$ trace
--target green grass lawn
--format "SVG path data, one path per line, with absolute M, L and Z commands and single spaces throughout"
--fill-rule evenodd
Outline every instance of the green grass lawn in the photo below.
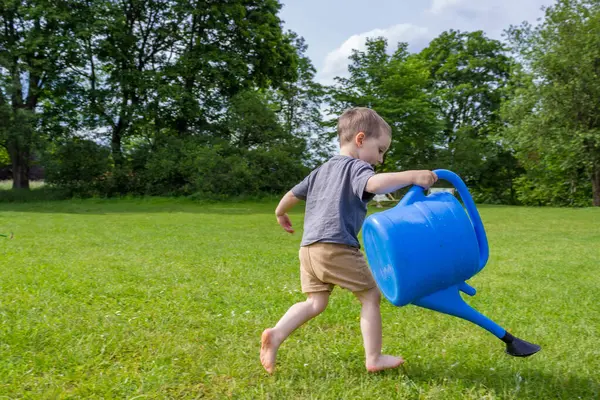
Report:
M 492 207 L 479 208 L 490 240 L 491 258 L 486 268 L 469 282 L 479 291 L 468 302 L 519 337 L 542 345 L 543 351 L 527 359 L 507 357 L 502 343 L 486 331 L 462 320 L 412 306 L 397 308 L 383 301 L 384 351 L 406 357 L 406 368 L 370 375 L 365 372 L 359 325 L 359 304 L 350 293 L 336 289 L 326 312 L 293 334 L 280 350 L 276 376 L 265 375 L 258 358 L 260 332 L 274 324 L 290 305 L 305 298 L 300 292 L 297 260 L 301 231 L 291 236 L 279 228 L 273 215 L 274 204 L 199 204 L 181 200 L 154 199 L 150 200 L 101 200 L 0 204 L 0 233 L 14 232 L 14 239 L 0 238 L 0 398 L 139 398 L 362 399 L 598 399 L 600 395 L 600 209 L 571 209 Z M 291 214 L 295 227 L 302 227 L 302 209 Z

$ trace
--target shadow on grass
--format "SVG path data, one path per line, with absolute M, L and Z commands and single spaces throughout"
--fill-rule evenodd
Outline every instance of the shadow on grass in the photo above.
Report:
M 486 388 L 493 391 L 500 396 L 513 396 L 520 399 L 548 399 L 552 398 L 569 399 L 600 399 L 600 382 L 591 378 L 580 377 L 568 370 L 556 375 L 534 369 L 526 360 L 509 358 L 505 364 L 501 365 L 496 364 L 492 367 L 488 366 L 472 369 L 459 368 L 453 369 L 444 368 L 443 364 L 423 371 L 415 366 L 404 367 L 402 374 L 417 387 L 425 387 L 429 385 L 444 387 L 450 382 L 459 382 L 467 388 Z
M 574 372 L 566 371 L 555 375 L 550 372 L 542 372 L 523 360 L 509 360 L 505 363 L 495 363 L 473 368 L 461 367 L 454 368 L 448 364 L 443 362 L 433 366 L 421 367 L 411 363 L 398 369 L 387 370 L 371 374 L 368 379 L 370 383 L 379 379 L 387 383 L 391 378 L 399 385 L 405 386 L 412 394 L 407 398 L 439 398 L 430 396 L 436 392 L 440 398 L 484 398 L 537 399 L 541 400 L 554 399 L 581 399 L 590 400 L 600 398 L 600 385 L 596 379 L 577 376 Z M 359 377 L 365 374 L 363 364 L 358 364 L 353 368 L 349 368 L 352 375 Z M 316 381 L 327 379 L 327 373 L 315 372 L 312 378 Z M 392 391 L 389 398 L 395 398 L 396 390 Z M 447 395 L 443 396 L 440 390 L 445 391 Z
M 497 361 L 474 367 L 462 364 L 459 356 L 457 363 L 451 364 L 447 360 L 434 364 L 420 365 L 409 360 L 406 365 L 398 369 L 388 370 L 366 375 L 362 362 L 351 362 L 345 370 L 349 375 L 358 378 L 365 377 L 366 385 L 382 383 L 388 386 L 390 379 L 397 383 L 393 386 L 403 385 L 410 393 L 406 398 L 414 399 L 429 398 L 458 399 L 462 398 L 535 399 L 543 400 L 552 399 L 578 399 L 591 400 L 600 398 L 600 385 L 598 380 L 592 377 L 578 376 L 576 371 L 539 371 L 540 364 L 533 364 L 525 359 L 517 359 L 507 356 L 506 361 Z M 315 369 L 310 372 L 310 378 L 319 386 L 321 382 L 326 382 L 331 375 L 331 371 Z M 389 399 L 398 398 L 397 388 L 390 388 Z M 307 378 L 301 372 L 291 378 L 302 379 Z M 289 371 L 293 376 L 294 372 Z

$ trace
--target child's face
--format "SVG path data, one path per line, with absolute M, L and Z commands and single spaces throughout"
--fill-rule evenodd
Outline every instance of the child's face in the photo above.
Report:
M 382 133 L 378 138 L 370 137 L 369 138 L 365 137 L 364 133 L 360 132 L 355 139 L 358 150 L 358 158 L 372 165 L 382 164 L 384 155 L 389 148 L 391 143 L 391 136 L 387 133 Z

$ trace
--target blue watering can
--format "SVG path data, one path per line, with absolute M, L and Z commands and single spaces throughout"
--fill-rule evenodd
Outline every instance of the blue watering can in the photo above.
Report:
M 489 252 L 487 238 L 481 219 L 467 187 L 459 176 L 449 170 L 434 170 L 438 177 L 454 185 L 464 203 L 467 212 L 452 194 L 445 192 L 434 193 L 426 196 L 421 187 L 413 186 L 396 207 L 370 216 L 366 220 L 363 227 L 363 236 L 367 258 L 372 272 L 381 292 L 393 305 L 400 306 L 412 304 L 465 319 L 482 327 L 506 343 L 506 352 L 511 356 L 526 357 L 539 351 L 541 347 L 513 336 L 500 326 L 465 303 L 458 291 L 473 296 L 477 291 L 465 282 L 479 272 L 487 263 Z

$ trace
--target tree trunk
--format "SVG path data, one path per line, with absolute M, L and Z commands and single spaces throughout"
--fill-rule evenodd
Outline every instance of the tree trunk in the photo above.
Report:
M 13 189 L 29 189 L 29 169 L 30 149 L 26 146 L 20 146 L 16 143 L 9 143 L 8 146 L 10 158 L 12 163 Z
M 119 169 L 123 166 L 122 150 L 121 146 L 122 132 L 123 129 L 122 118 L 117 125 L 113 127 L 111 138 L 111 149 L 113 160 L 115 164 L 115 169 Z
M 113 178 L 112 184 L 108 189 L 107 195 L 111 196 L 118 194 L 125 194 L 127 190 L 126 179 L 126 173 L 124 169 L 124 162 L 122 150 L 122 137 L 124 129 L 121 118 L 118 124 L 114 126 L 111 135 L 111 152 L 114 163 Z
M 175 122 L 175 128 L 180 137 L 184 137 L 188 133 L 189 127 L 189 122 L 191 118 L 194 113 L 194 97 L 193 90 L 195 83 L 195 78 L 186 78 L 184 86 L 184 91 L 182 96 L 181 105 L 181 109 L 177 118 Z
M 593 201 L 593 206 L 600 207 L 600 164 L 596 164 L 593 171 L 592 172 L 592 181 Z

